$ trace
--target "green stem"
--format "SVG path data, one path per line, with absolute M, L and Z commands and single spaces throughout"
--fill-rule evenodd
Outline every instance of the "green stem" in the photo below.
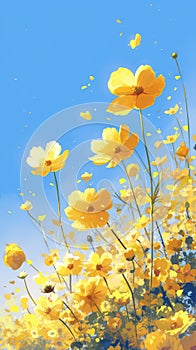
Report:
M 109 223 L 107 223 L 107 225 L 110 229 L 111 231 L 114 235 L 121 245 L 126 251 L 127 248 L 126 247 L 118 236 L 115 232 L 111 227 Z
M 153 271 L 154 259 L 154 227 L 153 216 L 154 208 L 153 189 L 153 179 L 151 165 L 148 149 L 145 135 L 143 119 L 142 112 L 143 111 L 139 110 L 140 120 L 141 128 L 146 155 L 148 164 L 150 180 L 151 198 L 151 210 L 150 214 L 151 218 L 151 262 L 150 281 L 150 287 L 152 288 Z
M 76 339 L 71 329 L 67 324 L 67 323 L 63 321 L 63 320 L 59 318 L 59 319 L 65 326 L 67 328 L 74 339 L 76 342 Z
M 133 304 L 135 318 L 135 322 L 134 324 L 135 328 L 135 332 L 136 338 L 137 346 L 138 348 L 138 341 L 137 326 L 137 318 L 136 307 L 134 294 L 130 284 L 129 283 L 125 275 L 124 274 L 123 272 L 122 275 L 122 276 L 126 283 L 131 293 Z
M 54 174 L 54 178 L 56 189 L 57 196 L 58 210 L 58 215 L 60 227 L 63 239 L 64 242 L 69 252 L 70 252 L 70 250 L 67 242 L 65 238 L 65 234 L 63 229 L 61 215 L 61 208 L 60 195 L 58 183 L 57 177 L 55 172 L 52 174 Z
M 63 303 L 68 309 L 76 320 L 78 322 L 80 322 L 78 318 L 77 318 L 72 310 L 69 306 L 64 300 Z
M 24 279 L 24 282 L 26 290 L 30 298 L 34 304 L 35 305 L 37 305 L 29 290 L 27 284 L 26 279 Z

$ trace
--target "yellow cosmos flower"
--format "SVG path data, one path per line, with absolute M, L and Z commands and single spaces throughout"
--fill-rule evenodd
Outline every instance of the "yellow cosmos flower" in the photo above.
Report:
M 88 262 L 85 265 L 86 275 L 89 277 L 100 276 L 105 277 L 107 276 L 109 271 L 111 271 L 112 267 L 111 266 L 112 260 L 112 256 L 108 253 L 104 253 L 101 255 L 92 252 L 90 255 Z
M 68 198 L 69 207 L 65 208 L 65 213 L 69 220 L 74 221 L 72 225 L 75 228 L 79 230 L 85 230 L 91 228 L 102 227 L 108 222 L 109 216 L 108 212 L 105 210 L 109 210 L 112 206 L 112 202 L 111 199 L 110 194 L 106 189 L 102 189 L 98 192 L 93 188 L 87 188 L 84 192 L 78 191 L 74 191 Z
M 121 196 L 121 198 L 127 202 L 133 202 L 135 196 L 137 199 L 137 204 L 141 206 L 142 206 L 149 202 L 149 196 L 147 194 L 146 190 L 142 188 L 139 186 L 138 186 L 134 188 L 134 195 L 133 192 L 131 189 L 125 190 L 127 189 L 120 190 Z
M 79 303 L 78 307 L 79 307 L 81 311 L 85 313 L 96 312 L 98 311 L 97 307 L 99 308 L 101 304 L 105 299 L 107 295 L 107 289 L 104 282 L 101 278 L 97 277 L 91 277 L 90 279 L 86 280 L 81 280 L 75 284 L 75 291 L 73 297 L 76 302 Z
M 20 209 L 23 210 L 27 211 L 33 208 L 32 203 L 29 201 L 24 202 L 26 203 L 21 204 Z
M 189 148 L 187 148 L 185 142 L 181 142 L 179 147 L 177 149 L 176 154 L 180 160 L 184 160 L 188 155 L 189 151 Z
M 107 323 L 108 329 L 109 327 L 110 332 L 114 333 L 118 332 L 122 325 L 122 319 L 119 317 L 112 317 L 114 318 L 110 318 Z
M 156 258 L 154 261 L 154 269 L 153 286 L 154 288 L 159 286 L 161 282 L 165 281 L 169 274 L 169 272 L 171 264 L 167 259 L 163 258 Z
M 170 144 L 176 142 L 177 138 L 178 139 L 180 135 L 180 133 L 176 133 L 172 135 L 168 135 L 166 140 L 163 140 L 163 143 L 166 144 Z
M 156 157 L 156 159 L 150 163 L 154 166 L 158 166 L 157 167 L 164 164 L 167 160 L 167 156 L 166 155 L 162 157 Z
M 54 249 L 50 251 L 50 254 L 45 257 L 45 263 L 47 266 L 51 266 L 55 264 L 56 262 L 56 261 L 60 260 L 58 249 Z
M 35 147 L 34 147 L 30 150 L 30 154 L 26 161 L 27 161 L 27 164 L 31 167 L 36 169 L 32 170 L 32 174 L 37 175 L 44 176 L 48 175 L 49 172 L 54 172 L 58 171 L 64 167 L 66 159 L 67 159 L 69 152 L 70 151 L 66 150 L 61 154 L 61 147 L 59 143 L 55 141 L 50 141 L 52 142 L 47 143 L 46 147 L 44 150 L 41 146 Z
M 173 115 L 177 113 L 179 109 L 179 105 L 177 103 L 175 106 L 170 108 L 171 109 L 165 110 L 165 112 L 164 113 L 168 115 Z
M 37 314 L 45 319 L 50 320 L 57 320 L 59 317 L 60 313 L 63 309 L 63 304 L 61 300 L 57 298 L 52 299 L 51 297 L 49 298 L 44 297 L 46 296 L 40 296 L 40 297 L 38 300 L 34 310 L 36 314 Z
M 103 165 L 109 163 L 107 167 L 112 168 L 118 165 L 121 161 L 130 157 L 134 153 L 134 149 L 137 145 L 139 141 L 138 135 L 134 133 L 130 134 L 130 128 L 126 125 L 121 125 L 119 131 L 115 128 L 105 128 L 102 133 L 102 140 L 93 140 L 91 143 L 91 149 L 96 155 L 89 158 L 94 164 L 99 165 Z
M 170 335 L 164 332 L 164 330 L 162 331 L 158 330 L 155 332 L 149 333 L 144 341 L 145 349 L 148 350 L 170 350 L 168 349 L 175 350 L 183 350 L 183 348 L 181 344 L 180 345 L 180 340 L 176 337 Z
M 82 254 L 80 255 L 76 253 L 72 254 L 67 254 L 63 259 L 64 263 L 57 263 L 56 265 L 56 269 L 59 274 L 63 276 L 67 276 L 71 274 L 73 275 L 77 275 L 81 272 L 83 265 L 83 258 L 84 256 Z
M 130 70 L 126 68 L 120 67 L 115 71 L 111 75 L 108 84 L 109 91 L 114 95 L 118 96 L 109 106 L 107 110 L 109 112 L 118 115 L 126 115 L 134 108 L 140 109 L 144 109 L 153 105 L 156 97 L 160 96 L 165 86 L 165 81 L 164 77 L 160 74 L 157 78 L 152 68 L 148 65 L 142 65 L 136 70 L 135 76 Z
M 25 254 L 21 248 L 16 244 L 12 243 L 13 244 L 7 244 L 6 246 L 4 258 L 4 262 L 6 266 L 10 267 L 14 270 L 15 270 L 19 269 L 26 260 L 26 258 Z
M 169 318 L 165 318 L 155 321 L 157 327 L 165 333 L 169 333 L 171 335 L 178 335 L 184 333 L 195 321 L 194 317 L 190 316 L 187 312 L 180 310 L 170 317 Z

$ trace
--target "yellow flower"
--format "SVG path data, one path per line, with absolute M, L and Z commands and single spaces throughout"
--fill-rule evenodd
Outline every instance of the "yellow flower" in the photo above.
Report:
M 107 167 L 110 168 L 116 167 L 121 161 L 128 158 L 133 155 L 134 149 L 137 145 L 139 141 L 138 135 L 134 133 L 130 134 L 130 128 L 126 125 L 121 125 L 119 131 L 115 128 L 105 128 L 102 133 L 102 140 L 93 140 L 91 143 L 91 149 L 96 155 L 89 158 L 94 164 L 99 165 L 103 165 L 109 163 Z
M 107 289 L 104 282 L 101 278 L 97 277 L 92 277 L 87 280 L 81 280 L 75 284 L 75 291 L 73 296 L 74 300 L 78 303 L 81 303 L 77 306 L 85 313 L 96 312 L 98 311 L 97 307 L 100 307 L 101 304 L 105 299 L 107 295 Z
M 61 149 L 61 147 L 58 142 L 52 141 L 48 143 L 47 144 L 45 150 L 40 146 L 38 147 L 33 147 L 30 151 L 30 155 L 27 159 L 27 164 L 31 167 L 36 169 L 32 170 L 32 174 L 37 175 L 44 176 L 48 175 L 49 172 L 55 172 L 63 168 L 66 160 L 70 151 L 66 150 L 61 154 L 60 155 Z
M 69 207 L 65 208 L 65 213 L 69 220 L 74 221 L 72 225 L 75 228 L 79 230 L 85 230 L 91 228 L 102 227 L 108 222 L 109 216 L 108 212 L 105 210 L 109 210 L 112 206 L 112 202 L 111 199 L 110 194 L 106 189 L 102 189 L 98 192 L 93 188 L 87 188 L 83 193 L 80 191 L 75 191 L 68 197 Z
M 168 135 L 167 138 L 167 140 L 163 140 L 163 143 L 166 144 L 170 144 L 176 142 L 177 138 L 178 139 L 180 135 L 180 133 L 176 133 L 172 135 Z
M 169 333 L 171 335 L 178 335 L 184 333 L 195 321 L 195 320 L 192 316 L 188 315 L 188 313 L 184 311 L 180 310 L 170 317 L 168 318 L 163 318 L 159 320 L 155 321 L 157 327 L 165 333 Z
M 147 194 L 146 190 L 142 188 L 139 186 L 138 186 L 134 188 L 134 193 L 133 195 L 133 191 L 130 189 L 125 190 L 127 189 L 120 190 L 121 196 L 122 199 L 128 202 L 132 202 L 134 201 L 134 197 L 136 197 L 137 201 L 137 204 L 142 206 L 149 202 L 149 196 Z
M 51 250 L 49 255 L 45 257 L 45 263 L 47 266 L 51 266 L 55 264 L 57 260 L 59 260 L 60 259 L 58 251 L 58 249 L 54 249 L 52 250 Z
M 165 112 L 164 113 L 168 115 L 173 115 L 177 113 L 179 109 L 179 105 L 177 103 L 175 106 L 170 108 L 169 110 L 165 110 Z
M 23 210 L 27 211 L 33 208 L 32 203 L 29 201 L 24 202 L 26 203 L 21 204 L 20 209 Z
M 81 176 L 82 180 L 86 181 L 87 183 L 90 179 L 91 181 L 92 175 L 92 173 L 84 172 Z
M 149 333 L 144 341 L 145 349 L 148 350 L 167 350 L 183 350 L 183 348 L 181 344 L 180 345 L 180 340 L 176 337 L 172 336 L 164 331 L 157 330 L 156 332 Z
M 60 313 L 63 309 L 63 304 L 61 300 L 57 298 L 52 299 L 51 297 L 49 298 L 44 297 L 46 296 L 40 296 L 40 297 L 37 302 L 37 304 L 34 309 L 35 313 L 39 315 L 45 319 L 50 320 L 57 320 L 59 317 Z
M 73 275 L 77 275 L 81 272 L 83 265 L 83 260 L 82 258 L 83 256 L 76 253 L 73 254 L 69 254 L 65 255 L 64 260 L 63 258 L 64 263 L 57 263 L 56 265 L 56 269 L 59 274 L 63 276 L 67 276 L 71 274 Z
M 138 175 L 140 168 L 138 164 L 132 163 L 133 164 L 129 164 L 127 167 L 127 172 L 129 177 L 136 177 L 136 179 L 138 179 Z
M 107 325 L 110 331 L 111 332 L 113 333 L 118 332 L 122 325 L 122 319 L 119 317 L 112 317 L 114 318 L 110 318 L 107 322 Z
M 171 264 L 170 261 L 165 258 L 156 258 L 154 261 L 154 269 L 153 286 L 154 288 L 159 286 L 161 282 L 165 281 L 168 276 Z
M 189 335 L 184 337 L 181 339 L 181 343 L 183 347 L 183 350 L 193 350 L 195 349 L 196 339 L 196 331 L 193 332 L 193 333 Z
M 14 270 L 15 270 L 19 269 L 22 265 L 25 260 L 26 262 L 26 258 L 25 254 L 21 248 L 16 244 L 12 243 L 13 244 L 7 244 L 6 246 L 4 258 L 4 262 L 6 266 L 10 267 Z
M 92 252 L 90 255 L 88 262 L 85 265 L 86 275 L 89 277 L 100 276 L 105 277 L 107 276 L 109 271 L 113 268 L 111 267 L 112 259 L 112 258 L 110 254 L 108 253 L 104 253 L 100 255 L 97 254 Z
M 177 149 L 176 154 L 180 160 L 184 160 L 188 155 L 189 151 L 189 148 L 187 148 L 185 142 L 181 142 L 179 147 Z
M 167 160 L 167 156 L 166 155 L 162 157 L 156 157 L 156 159 L 150 163 L 154 166 L 158 166 L 157 167 L 164 164 Z
M 134 49 L 138 46 L 140 45 L 141 41 L 141 35 L 138 33 L 136 34 L 134 39 L 130 40 L 129 47 L 130 45 L 132 49 Z
M 118 96 L 109 106 L 107 110 L 108 112 L 113 113 L 117 115 L 126 115 L 134 108 L 140 109 L 144 109 L 153 105 L 157 96 L 160 96 L 165 86 L 165 81 L 164 77 L 160 74 L 157 78 L 152 68 L 148 65 L 142 65 L 136 70 L 135 76 L 130 70 L 126 68 L 120 67 L 115 71 L 111 75 L 108 83 L 108 87 L 111 93 Z

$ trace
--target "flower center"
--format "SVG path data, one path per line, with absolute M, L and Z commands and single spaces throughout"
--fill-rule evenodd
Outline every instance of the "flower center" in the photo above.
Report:
M 71 263 L 66 267 L 71 270 L 74 268 L 74 264 L 72 263 Z
M 178 326 L 177 322 L 173 322 L 171 325 L 171 329 L 176 329 Z
M 154 273 L 156 277 L 158 277 L 160 273 L 160 271 L 161 270 L 158 269 L 154 270 Z
M 120 153 L 121 152 L 121 148 L 118 146 L 117 145 L 114 149 L 114 153 Z
M 90 205 L 87 210 L 87 212 L 93 212 L 94 211 L 94 207 L 91 205 Z
M 49 313 L 53 310 L 52 309 L 48 307 L 46 311 L 46 314 L 51 314 Z
M 50 166 L 52 164 L 51 160 L 46 160 L 45 162 L 45 166 Z
M 142 86 L 132 86 L 131 89 L 131 95 L 140 95 L 144 90 Z
M 102 265 L 101 264 L 97 264 L 96 266 L 96 270 L 100 270 L 99 271 L 102 269 Z

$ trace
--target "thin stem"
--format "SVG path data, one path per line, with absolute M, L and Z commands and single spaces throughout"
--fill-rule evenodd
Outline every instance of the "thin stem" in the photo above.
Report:
M 40 271 L 32 264 L 27 264 L 30 266 L 37 272 L 39 273 Z
M 37 305 L 29 290 L 27 284 L 26 279 L 24 279 L 24 282 L 26 290 L 30 298 L 34 304 L 35 305 Z
M 112 294 L 111 290 L 110 289 L 106 278 L 105 277 L 104 275 L 103 277 L 104 281 L 107 287 L 110 294 Z
M 154 257 L 154 225 L 153 216 L 154 208 L 153 189 L 153 179 L 151 165 L 148 149 L 145 136 L 144 126 L 142 112 L 143 111 L 139 110 L 140 120 L 141 128 L 146 155 L 148 164 L 150 180 L 151 196 L 151 209 L 150 213 L 151 219 L 151 262 L 150 281 L 150 287 L 152 288 L 153 273 Z
M 70 274 L 69 277 L 69 285 L 70 293 L 72 293 L 72 274 Z
M 159 234 L 160 239 L 164 250 L 164 254 L 167 259 L 168 257 L 165 245 L 162 234 L 161 233 L 160 227 L 159 226 L 156 220 L 156 224 L 157 230 Z
M 60 195 L 58 183 L 57 177 L 55 172 L 52 174 L 54 174 L 54 178 L 56 189 L 57 196 L 58 210 L 58 215 L 60 227 L 63 239 L 64 242 L 69 252 L 70 252 L 70 249 L 67 242 L 65 238 L 65 236 L 62 224 L 61 213 L 61 208 Z
M 68 309 L 76 320 L 78 322 L 80 322 L 78 318 L 77 318 L 75 314 L 69 306 L 64 300 L 63 303 Z
M 172 142 L 172 148 L 174 156 L 174 159 L 176 164 L 176 168 L 178 168 L 178 164 L 175 152 L 174 144 Z
M 190 151 L 190 120 L 188 107 L 188 103 L 186 90 L 183 79 L 179 63 L 178 62 L 177 58 L 176 56 L 175 60 L 179 74 L 181 78 L 181 80 L 183 91 L 185 103 L 186 113 L 188 129 L 188 135 L 189 149 Z
M 118 236 L 115 232 L 111 227 L 109 223 L 107 223 L 107 225 L 110 229 L 111 231 L 114 235 L 121 245 L 126 251 L 127 248 L 126 247 Z
M 72 331 L 68 325 L 67 326 L 67 322 L 66 324 L 62 319 L 59 318 L 59 319 L 65 326 L 67 328 L 74 339 L 76 342 L 76 339 Z
M 135 325 L 135 332 L 137 345 L 138 347 L 138 342 L 137 327 L 137 318 L 136 307 L 134 295 L 133 291 L 130 284 L 129 283 L 125 275 L 124 274 L 123 272 L 122 275 L 122 276 L 126 283 L 131 293 L 133 304 L 135 318 L 135 322 L 134 327 Z

